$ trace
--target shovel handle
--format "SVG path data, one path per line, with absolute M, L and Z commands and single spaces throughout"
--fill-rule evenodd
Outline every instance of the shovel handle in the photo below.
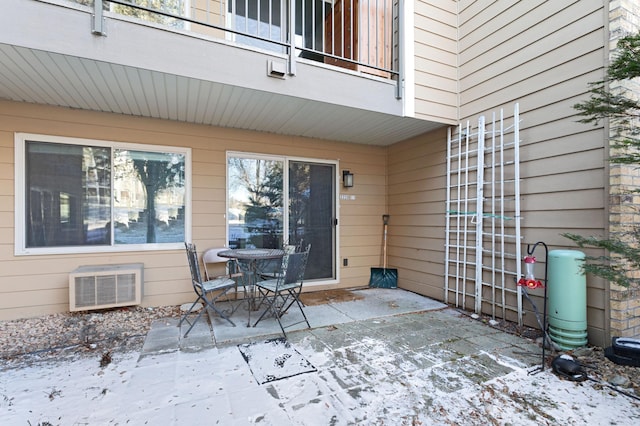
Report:
M 387 231 L 388 225 L 385 221 L 384 225 L 383 238 L 383 266 L 385 270 L 387 267 Z

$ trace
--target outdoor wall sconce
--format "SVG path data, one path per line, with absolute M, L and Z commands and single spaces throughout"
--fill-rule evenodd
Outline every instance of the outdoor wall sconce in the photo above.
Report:
M 353 187 L 354 181 L 354 175 L 348 170 L 344 170 L 343 173 L 343 186 L 346 188 Z

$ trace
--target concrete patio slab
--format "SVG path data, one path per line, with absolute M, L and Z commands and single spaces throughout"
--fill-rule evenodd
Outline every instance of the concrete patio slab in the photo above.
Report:
M 543 425 L 603 424 L 636 425 L 640 420 L 640 404 L 596 385 L 559 380 L 549 369 L 533 374 L 540 362 L 541 348 L 530 340 L 508 334 L 445 305 L 399 289 L 365 289 L 361 300 L 310 306 L 306 310 L 313 327 L 287 332 L 287 340 L 316 370 L 260 385 L 237 347 L 238 343 L 264 340 L 282 334 L 275 320 L 267 319 L 257 327 L 242 326 L 242 315 L 234 316 L 239 326 L 232 327 L 205 316 L 184 339 L 188 324 L 177 327 L 177 320 L 160 320 L 153 324 L 140 354 L 117 355 L 111 364 L 101 369 L 94 360 L 80 360 L 44 368 L 5 372 L 0 387 L 0 394 L 11 395 L 11 400 L 0 401 L 0 423 L 5 424 L 154 424 L 171 425 L 194 424 L 263 425 L 348 425 L 365 424 L 388 425 L 440 424 L 479 425 L 494 424 Z M 44 399 L 49 383 L 55 383 L 55 398 L 37 403 L 34 398 Z M 336 318 L 336 322 L 326 325 L 325 318 Z

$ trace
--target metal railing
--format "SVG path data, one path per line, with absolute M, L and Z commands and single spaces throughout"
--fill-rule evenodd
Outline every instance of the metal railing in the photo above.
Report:
M 402 42 L 401 13 L 403 0 L 68 0 L 95 8 L 93 33 L 105 35 L 104 12 L 115 13 L 174 29 L 226 40 L 263 50 L 286 54 L 288 58 L 288 74 L 295 74 L 296 61 L 306 59 L 385 78 L 400 81 L 400 71 Z

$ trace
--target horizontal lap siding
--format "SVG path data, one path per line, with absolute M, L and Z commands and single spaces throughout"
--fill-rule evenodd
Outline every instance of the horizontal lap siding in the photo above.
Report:
M 515 101 L 520 105 L 521 131 L 521 156 L 522 234 L 524 243 L 546 242 L 550 249 L 571 247 L 573 243 L 559 234 L 573 231 L 585 235 L 605 235 L 607 227 L 607 171 L 604 128 L 579 124 L 573 105 L 587 98 L 588 83 L 602 79 L 604 71 L 606 28 L 603 1 L 585 0 L 569 2 L 544 2 L 540 1 L 512 2 L 504 0 L 495 2 L 465 1 L 460 3 L 460 76 L 461 118 L 475 120 L 478 115 L 486 114 L 503 107 L 508 115 Z M 592 343 L 603 344 L 607 326 L 604 313 L 606 294 L 601 280 L 589 277 L 588 305 L 589 337 Z M 527 322 L 535 324 L 535 317 L 530 313 L 524 317 Z M 588 254 L 602 254 L 589 249 Z
M 456 2 L 452 0 L 419 0 L 414 3 L 414 74 L 415 82 L 414 87 L 415 117 L 445 123 L 454 124 L 458 116 L 457 44 L 456 11 Z
M 446 154 L 446 130 L 442 129 L 401 143 L 395 144 L 389 148 L 389 233 L 389 265 L 399 270 L 398 283 L 400 287 L 443 301 L 444 245 L 444 222 Z
M 0 101 L 0 220 L 0 320 L 68 311 L 68 273 L 80 266 L 85 265 L 142 262 L 145 266 L 144 306 L 174 305 L 194 300 L 185 255 L 183 250 L 94 254 L 14 256 L 14 132 L 20 132 L 158 145 L 185 146 L 192 149 L 192 237 L 199 249 L 225 245 L 226 150 L 333 160 L 339 160 L 339 170 L 350 169 L 355 175 L 355 187 L 347 189 L 340 187 L 340 191 L 355 196 L 354 200 L 342 200 L 339 217 L 343 244 L 340 248 L 342 257 L 349 257 L 349 267 L 341 267 L 339 287 L 355 287 L 368 285 L 371 265 L 378 265 L 381 251 L 380 216 L 385 212 L 386 194 L 386 148 L 291 137 L 157 120 Z

